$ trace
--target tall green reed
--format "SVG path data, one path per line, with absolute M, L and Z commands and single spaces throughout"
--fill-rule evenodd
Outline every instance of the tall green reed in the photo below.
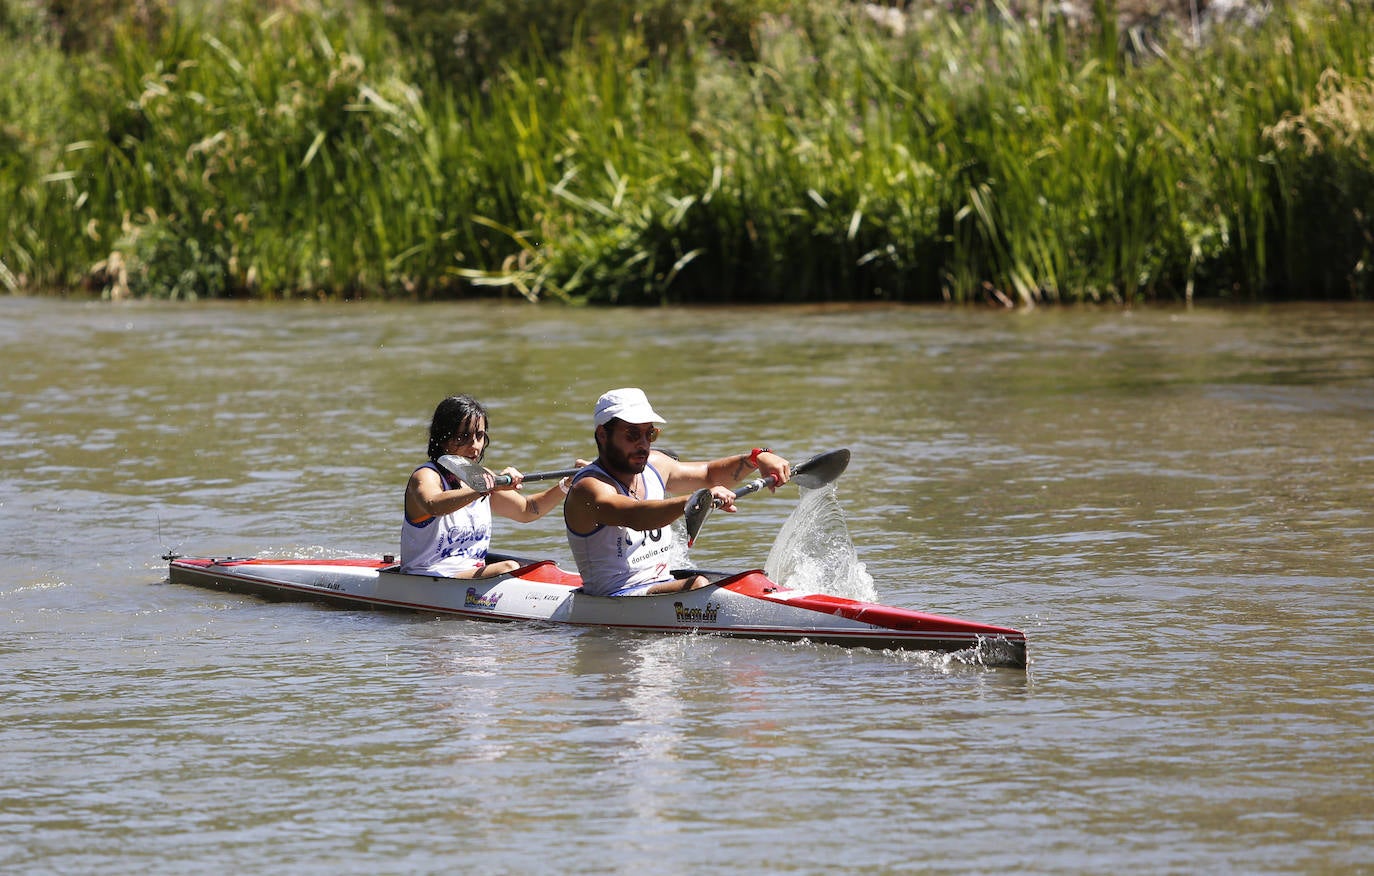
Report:
M 0 79 L 7 85 L 0 89 L 0 287 L 9 291 L 60 284 L 67 280 L 66 253 L 73 249 L 82 250 L 87 238 L 80 223 L 62 221 L 58 218 L 84 206 L 80 188 L 72 183 L 72 175 L 63 165 L 64 156 L 81 148 L 60 135 L 82 129 L 84 114 L 70 63 L 54 42 L 39 34 L 26 32 L 23 39 L 7 34 L 0 50 Z M 77 258 L 77 263 L 89 264 L 86 258 Z
M 1283 6 L 1262 27 L 1216 27 L 1201 45 L 1163 33 L 1156 54 L 1132 52 L 1105 1 L 1089 25 L 1047 15 L 1027 21 L 994 4 L 983 14 L 909 17 L 898 32 L 875 25 L 859 7 L 816 0 L 757 18 L 747 56 L 695 36 L 661 47 L 630 22 L 550 56 L 532 42 L 493 79 L 453 81 L 409 54 L 362 9 L 265 8 L 243 1 L 172 17 L 155 38 L 121 32 L 111 53 L 68 77 L 56 48 L 25 41 L 26 61 L 0 60 L 20 85 L 0 100 L 0 196 L 5 197 L 0 281 L 13 288 L 91 280 L 111 294 L 443 297 L 495 285 L 529 296 L 605 302 L 864 300 L 1128 301 L 1209 295 L 1338 294 L 1368 295 L 1368 216 L 1374 215 L 1363 124 L 1374 45 L 1368 10 L 1345 0 L 1304 0 Z
M 110 76 L 90 138 L 68 149 L 47 181 L 64 183 L 67 198 L 87 211 L 44 213 L 54 236 L 70 240 L 79 226 L 105 250 L 119 252 L 128 277 L 105 282 L 132 284 L 132 293 L 187 297 L 209 294 L 413 294 L 441 281 L 463 223 L 453 221 L 472 210 L 463 187 L 451 185 L 432 137 L 428 106 L 404 69 L 393 65 L 394 42 L 363 18 L 277 12 L 260 18 L 256 6 L 236 5 L 215 23 L 178 15 L 156 41 L 116 38 Z

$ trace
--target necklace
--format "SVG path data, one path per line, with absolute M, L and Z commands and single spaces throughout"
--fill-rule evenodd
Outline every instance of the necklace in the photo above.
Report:
M 601 467 L 603 472 L 618 483 L 630 497 L 639 500 L 643 500 L 642 489 L 642 474 L 637 474 L 632 475 L 631 479 L 628 483 L 622 480 L 618 471 L 612 471 L 609 467 L 602 465 Z
M 620 480 L 617 476 L 616 480 L 624 488 L 627 494 L 631 497 L 637 500 L 642 500 L 640 490 L 636 488 L 639 481 L 639 475 L 634 475 L 628 484 Z

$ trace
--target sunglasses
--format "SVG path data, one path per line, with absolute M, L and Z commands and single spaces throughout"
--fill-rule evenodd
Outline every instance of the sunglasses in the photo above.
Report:
M 652 426 L 645 430 L 637 426 L 625 425 L 622 430 L 626 440 L 632 443 L 638 443 L 642 440 L 646 440 L 651 444 L 655 442 L 661 434 L 661 430 Z
M 484 430 L 479 430 L 475 432 L 459 432 L 454 434 L 453 438 L 460 445 L 466 445 L 476 440 L 484 444 L 488 442 L 489 438 L 488 432 Z

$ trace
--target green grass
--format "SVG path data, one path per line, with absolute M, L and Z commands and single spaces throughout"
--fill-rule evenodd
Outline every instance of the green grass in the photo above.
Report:
M 1258 26 L 1217 26 L 1196 46 L 1185 31 L 1156 33 L 1161 51 L 1143 53 L 1115 26 L 1083 26 L 1047 16 L 1013 18 L 1004 8 L 913 18 L 901 35 L 877 26 L 850 5 L 821 1 L 780 5 L 789 15 L 757 13 L 747 53 L 690 30 L 667 46 L 633 23 L 596 29 L 553 55 L 534 41 L 506 57 L 500 75 L 480 80 L 457 77 L 412 50 L 363 7 L 329 10 L 230 2 L 201 13 L 174 12 L 150 39 L 146 28 L 113 30 L 107 48 L 74 56 L 30 28 L 0 29 L 0 162 L 0 284 L 13 290 L 82 288 L 109 296 L 393 297 L 423 299 L 492 293 L 620 304 L 850 300 L 1053 302 L 1298 297 L 1370 297 L 1374 231 L 1374 15 L 1353 0 L 1292 0 Z M 1111 4 L 1100 4 L 1095 22 L 1115 22 Z

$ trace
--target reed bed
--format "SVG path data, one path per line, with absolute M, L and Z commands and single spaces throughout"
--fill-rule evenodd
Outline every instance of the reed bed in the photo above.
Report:
M 553 55 L 533 42 L 482 81 L 453 76 L 412 50 L 364 6 L 332 9 L 235 2 L 173 14 L 155 31 L 114 32 L 106 50 L 77 55 L 0 15 L 0 75 L 13 86 L 0 95 L 0 283 L 11 290 L 83 288 L 102 296 L 456 297 L 497 292 L 536 299 L 627 304 L 849 300 L 1052 302 L 1370 296 L 1374 232 L 1374 15 L 1355 0 L 1291 0 L 1262 21 L 1153 31 L 1147 40 L 1117 27 L 1116 9 L 1104 2 L 1085 22 L 989 5 L 972 14 L 920 14 L 878 22 L 860 6 L 817 1 L 757 15 L 749 53 L 726 49 L 690 29 L 667 47 L 631 20 Z

